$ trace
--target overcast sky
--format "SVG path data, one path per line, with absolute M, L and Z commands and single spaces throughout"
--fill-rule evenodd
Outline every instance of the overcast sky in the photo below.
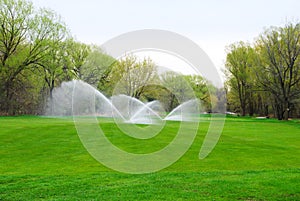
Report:
M 172 31 L 185 36 L 197 43 L 209 56 L 218 68 L 223 68 L 225 59 L 225 47 L 234 42 L 241 40 L 251 42 L 266 28 L 272 26 L 282 26 L 288 21 L 295 21 L 300 19 L 300 0 L 286 0 L 282 1 L 270 0 L 253 0 L 249 1 L 235 0 L 218 1 L 214 0 L 116 0 L 41 0 L 31 0 L 36 7 L 45 7 L 53 10 L 60 14 L 72 33 L 79 41 L 87 43 L 101 44 L 110 39 L 121 34 L 132 31 L 142 29 L 160 29 Z

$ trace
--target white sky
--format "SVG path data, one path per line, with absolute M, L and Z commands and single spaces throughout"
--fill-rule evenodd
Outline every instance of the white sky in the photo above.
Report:
M 79 0 L 31 0 L 36 7 L 45 7 L 53 10 L 60 14 L 74 36 L 78 40 L 89 44 L 91 43 L 100 45 L 110 39 L 121 34 L 132 31 L 142 29 L 159 29 L 171 31 L 187 37 L 195 42 L 204 50 L 219 69 L 224 68 L 225 56 L 225 47 L 230 44 L 241 40 L 250 42 L 267 28 L 271 26 L 282 26 L 288 21 L 300 20 L 300 0 L 253 0 L 249 1 L 235 0 L 228 0 L 224 1 L 220 0 Z

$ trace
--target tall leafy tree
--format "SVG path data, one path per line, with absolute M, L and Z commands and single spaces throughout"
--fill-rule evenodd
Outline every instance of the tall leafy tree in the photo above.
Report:
M 201 76 L 197 75 L 188 75 L 184 76 L 185 79 L 194 91 L 196 97 L 201 101 L 203 105 L 201 106 L 207 111 L 211 111 L 212 109 L 212 102 L 211 97 L 215 94 L 210 94 L 209 87 L 213 88 L 215 87 L 206 80 L 206 79 Z M 216 90 L 211 90 L 212 92 Z
M 150 58 L 145 58 L 140 61 L 136 56 L 132 55 L 127 55 L 119 61 L 115 63 L 110 74 L 109 79 L 112 84 L 113 84 L 114 88 L 114 92 L 118 94 L 125 94 L 139 99 L 145 91 L 147 85 L 151 84 L 157 77 L 157 72 L 155 64 Z
M 90 50 L 88 55 L 85 61 L 80 69 L 78 69 L 78 78 L 96 87 L 108 96 L 111 91 L 112 86 L 110 83 L 109 76 L 111 72 L 113 66 L 116 60 L 112 57 L 111 56 L 106 54 L 102 51 L 100 47 L 93 45 L 89 47 Z
M 194 98 L 194 93 L 189 81 L 191 81 L 182 75 L 172 71 L 168 71 L 160 75 L 161 84 L 164 88 L 165 86 L 166 92 L 162 95 L 164 95 L 163 102 L 164 106 L 167 111 L 170 111 L 180 104 L 184 102 Z
M 47 50 L 47 55 L 48 56 L 44 57 L 43 61 L 39 62 L 38 65 L 41 66 L 42 74 L 43 77 L 45 82 L 48 89 L 48 94 L 50 95 L 50 99 L 52 99 L 52 93 L 55 87 L 59 85 L 63 80 L 69 80 L 72 76 L 71 71 L 67 68 L 69 68 L 69 58 L 65 55 L 66 45 L 68 45 L 64 42 L 53 42 L 52 40 L 52 48 Z
M 227 82 L 230 90 L 232 94 L 238 97 L 241 113 L 242 116 L 245 116 L 247 112 L 247 106 L 251 107 L 250 108 L 250 115 L 254 114 L 253 113 L 252 105 L 253 85 L 254 74 L 253 72 L 254 58 L 255 54 L 254 53 L 254 49 L 248 44 L 241 42 L 229 45 L 226 61 L 226 68 Z
M 64 24 L 56 14 L 51 11 L 44 9 L 37 11 L 34 10 L 32 3 L 22 0 L 0 0 L 0 71 L 1 83 L 0 92 L 1 96 L 0 105 L 0 109 L 4 110 L 8 114 L 13 112 L 14 108 L 12 106 L 13 99 L 17 98 L 14 94 L 14 89 L 20 75 L 23 71 L 37 65 L 47 56 L 46 53 L 51 47 L 48 42 L 52 41 L 53 42 L 65 33 L 66 29 Z
M 78 42 L 71 38 L 69 38 L 66 42 L 66 47 L 65 52 L 68 53 L 64 55 L 67 56 L 68 56 L 69 62 L 69 70 L 71 70 L 74 74 L 74 76 L 80 79 L 82 79 L 83 75 L 82 69 L 87 61 L 88 61 L 88 58 L 91 53 L 91 46 L 85 44 L 80 42 Z
M 272 27 L 264 32 L 260 37 L 258 44 L 260 51 L 261 61 L 260 59 L 258 78 L 260 83 L 265 90 L 271 93 L 274 100 L 274 106 L 278 119 L 288 119 L 290 112 L 294 109 L 300 94 L 300 90 L 299 86 L 300 80 L 300 24 L 289 23 L 283 27 Z

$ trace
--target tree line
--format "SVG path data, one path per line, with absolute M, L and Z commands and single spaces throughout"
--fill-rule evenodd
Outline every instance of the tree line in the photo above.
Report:
M 80 79 L 92 85 L 109 97 L 115 94 L 121 93 L 129 95 L 144 101 L 160 100 L 166 111 L 170 111 L 181 102 L 194 96 L 201 100 L 203 111 L 210 112 L 219 112 L 224 105 L 226 92 L 227 100 L 227 110 L 243 115 L 252 115 L 274 116 L 281 120 L 300 116 L 300 23 L 288 23 L 282 27 L 272 27 L 264 31 L 253 44 L 242 42 L 238 42 L 228 46 L 225 66 L 226 84 L 225 91 L 217 88 L 204 78 L 197 75 L 188 75 L 184 76 L 170 71 L 159 73 L 155 63 L 149 58 L 140 59 L 133 55 L 128 55 L 118 60 L 104 53 L 98 46 L 81 43 L 73 38 L 66 25 L 56 13 L 44 8 L 36 9 L 31 2 L 24 0 L 0 0 L 0 115 L 39 114 L 43 114 L 47 100 L 51 101 L 53 90 L 63 82 L 75 79 Z
M 149 57 L 141 61 L 133 55 L 128 55 L 118 61 L 106 54 L 97 46 L 84 44 L 77 41 L 73 38 L 66 25 L 56 13 L 50 10 L 42 8 L 37 10 L 31 2 L 24 0 L 0 0 L 0 115 L 41 114 L 45 111 L 46 102 L 52 99 L 53 90 L 63 82 L 75 79 L 80 79 L 96 87 L 106 95 L 110 96 L 116 93 L 123 93 L 145 101 L 149 101 L 158 99 L 162 101 L 167 111 L 171 110 L 179 104 L 180 96 L 191 96 L 191 94 L 184 94 L 186 90 L 187 84 L 191 86 L 195 92 L 197 97 L 203 101 L 206 109 L 210 111 L 217 107 L 217 104 L 210 104 L 216 102 L 217 96 L 209 95 L 209 89 L 217 90 L 203 78 L 199 76 L 183 76 L 171 72 L 167 72 L 163 75 L 159 75 L 155 64 Z
M 300 22 L 294 23 L 290 22 L 282 27 L 271 27 L 267 29 L 261 34 L 253 44 L 246 43 L 241 41 L 230 45 L 227 49 L 226 65 L 226 75 L 227 79 L 226 83 L 228 104 L 227 103 L 228 110 L 240 113 L 243 116 L 247 115 L 254 116 L 252 115 L 274 116 L 280 120 L 287 119 L 291 117 L 300 117 Z
M 56 13 L 46 9 L 35 9 L 31 2 L 20 0 L 15 1 L 11 0 L 0 0 L 0 113 L 4 115 L 29 114 L 36 114 L 41 112 L 42 103 L 46 96 L 50 95 L 55 87 L 64 80 L 70 80 L 77 76 L 77 72 L 88 53 L 89 49 L 86 45 L 77 42 L 71 37 L 65 24 Z

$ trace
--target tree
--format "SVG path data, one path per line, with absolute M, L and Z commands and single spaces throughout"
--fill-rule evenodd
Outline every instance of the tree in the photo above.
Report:
M 112 86 L 110 83 L 109 78 L 110 72 L 111 74 L 112 67 L 116 61 L 114 58 L 109 55 L 105 54 L 101 49 L 100 47 L 96 46 L 92 46 L 88 48 L 90 49 L 90 50 L 88 55 L 84 63 L 80 69 L 79 70 L 79 79 L 80 79 L 94 86 L 100 90 L 102 92 L 107 95 L 110 95 Z
M 158 78 L 157 75 L 156 67 L 153 61 L 149 58 L 147 59 L 145 58 L 140 62 L 137 57 L 133 55 L 127 55 L 119 61 L 115 63 L 110 74 L 108 79 L 114 88 L 114 94 L 125 94 L 139 99 L 144 92 L 145 92 L 146 86 L 154 82 Z
M 248 105 L 250 109 L 250 115 L 253 115 L 253 104 L 252 100 L 253 92 L 253 83 L 254 75 L 253 71 L 254 59 L 254 49 L 248 44 L 242 42 L 238 42 L 229 46 L 226 61 L 226 68 L 227 82 L 229 89 L 233 95 L 238 97 L 242 117 L 246 115 L 247 107 Z
M 12 104 L 13 100 L 17 98 L 14 93 L 14 89 L 18 82 L 18 78 L 23 71 L 38 65 L 46 56 L 46 52 L 51 48 L 50 41 L 54 42 L 57 36 L 66 32 L 66 29 L 64 24 L 56 14 L 48 10 L 42 9 L 37 12 L 33 9 L 33 4 L 22 0 L 12 1 L 14 0 L 0 0 L 0 74 L 1 82 L 0 93 L 2 98 L 0 101 L 0 109 L 9 114 L 13 113 L 14 109 Z
M 195 95 L 191 86 L 187 78 L 180 74 L 176 73 L 172 71 L 168 71 L 161 75 L 160 76 L 161 84 L 166 90 L 166 92 L 161 96 L 163 96 L 163 100 L 162 101 L 167 112 L 172 110 L 181 103 L 195 98 Z
M 273 96 L 274 102 L 274 107 L 279 120 L 285 119 L 287 120 L 299 97 L 300 93 L 299 85 L 300 81 L 300 24 L 289 23 L 283 27 L 272 27 L 260 36 L 258 43 L 258 47 L 261 57 L 258 70 L 260 73 L 257 74 L 260 83 L 265 90 L 270 92 Z
M 88 58 L 91 53 L 91 49 L 92 49 L 90 46 L 83 43 L 74 41 L 72 38 L 69 38 L 66 42 L 67 46 L 65 50 L 67 53 L 67 55 L 64 55 L 69 57 L 70 64 L 69 62 L 70 70 L 74 72 L 75 76 L 76 77 L 80 79 L 84 78 L 83 77 L 83 74 L 82 69 L 88 60 Z
M 59 85 L 63 80 L 70 80 L 71 78 L 68 62 L 68 58 L 65 54 L 67 44 L 64 42 L 55 41 L 51 41 L 51 48 L 47 50 L 47 55 L 43 60 L 38 63 L 38 65 L 42 67 L 42 68 L 44 80 L 48 89 L 48 94 L 50 95 L 50 99 L 52 99 L 52 93 L 55 87 Z
M 211 98 L 216 94 L 210 94 L 210 92 L 216 92 L 215 87 L 206 80 L 206 79 L 199 75 L 188 75 L 184 76 L 185 79 L 192 88 L 194 92 L 196 97 L 201 101 L 202 105 L 202 106 L 205 110 L 206 111 L 212 111 L 212 100 Z

